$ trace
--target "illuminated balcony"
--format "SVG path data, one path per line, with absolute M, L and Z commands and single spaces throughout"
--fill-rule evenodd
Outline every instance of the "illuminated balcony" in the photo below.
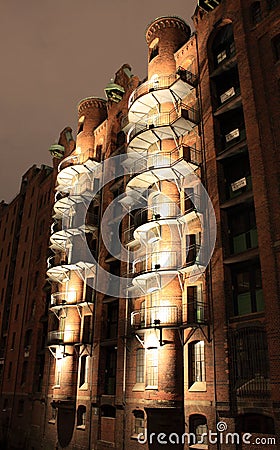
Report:
M 80 154 L 76 155 L 71 155 L 66 158 L 62 160 L 58 167 L 58 171 L 57 180 L 58 185 L 57 190 L 64 190 L 67 188 L 71 188 L 74 179 L 81 174 L 89 174 L 93 172 L 93 171 L 98 172 L 96 169 L 100 162 L 100 158 L 93 157 L 93 150 L 89 149 L 89 150 Z
M 171 179 L 178 178 L 178 173 L 186 174 L 195 171 L 201 162 L 201 152 L 194 148 L 185 145 L 181 145 L 170 152 L 162 152 L 146 154 L 146 155 L 139 158 L 139 153 L 128 153 L 128 157 L 122 164 L 130 170 L 130 179 L 128 182 L 128 187 L 147 186 L 161 179 Z
M 54 233 L 51 235 L 50 240 L 53 249 L 66 251 L 69 247 L 75 243 L 75 239 L 82 239 L 85 234 L 91 233 L 95 233 L 97 229 L 98 225 L 98 218 L 94 214 L 92 218 L 91 217 L 92 222 L 83 224 L 76 228 L 67 228 Z M 68 226 L 72 226 L 76 225 L 70 222 Z
M 155 306 L 144 308 L 140 310 L 133 311 L 131 314 L 131 325 L 134 329 L 138 329 L 153 328 L 159 324 L 163 327 L 176 327 L 180 326 L 182 321 L 181 316 L 181 308 L 175 305 L 166 305 L 162 306 Z M 160 302 L 164 303 L 164 299 Z
M 176 297 L 170 298 L 163 297 L 160 301 L 161 305 L 148 307 L 133 311 L 131 314 L 131 325 L 133 329 L 142 330 L 157 327 L 167 328 L 178 327 L 194 327 L 208 323 L 209 318 L 207 305 L 202 302 L 193 302 L 183 306 L 164 304 L 164 303 L 176 300 Z M 179 302 L 182 298 L 177 298 Z
M 63 331 L 55 330 L 56 331 L 52 331 L 48 332 L 47 343 L 48 346 L 69 345 L 74 345 L 80 342 L 80 331 L 78 330 L 67 330 Z
M 93 278 L 96 272 L 96 268 L 95 264 L 88 262 L 80 261 L 73 264 L 68 264 L 65 262 L 61 262 L 60 265 L 53 266 L 47 270 L 47 275 L 50 280 L 61 283 L 65 282 L 70 280 L 70 275 L 71 271 L 77 272 L 81 277 L 83 279 L 87 277 L 89 278 Z
M 86 306 L 90 303 L 93 303 L 92 299 L 89 295 L 85 298 L 81 298 L 81 297 L 75 290 L 71 291 L 71 290 L 67 292 L 58 292 L 51 294 L 51 299 L 50 310 L 54 311 L 58 309 L 65 308 L 65 307 Z
M 198 110 L 183 103 L 179 102 L 176 107 L 166 112 L 161 112 L 156 114 L 143 116 L 140 122 L 134 124 L 129 130 L 128 135 L 129 149 L 136 151 L 143 152 L 159 140 L 168 139 L 174 139 L 174 136 L 183 136 L 192 130 L 199 122 L 199 114 Z
M 173 251 L 160 251 L 148 253 L 134 260 L 132 267 L 131 272 L 134 277 L 142 275 L 146 273 L 157 271 L 169 271 L 173 272 L 178 270 L 181 265 L 181 256 L 179 252 Z
M 163 222 L 168 223 L 172 220 L 177 219 L 180 215 L 180 209 L 177 203 L 171 202 L 163 202 L 156 205 L 152 205 L 144 208 L 136 212 L 134 219 L 135 226 L 135 230 L 143 225 L 147 224 L 150 222 L 159 221 Z
M 181 100 L 188 95 L 193 88 L 197 85 L 198 79 L 193 73 L 180 67 L 177 72 L 177 74 L 172 74 L 168 76 L 162 76 L 147 81 L 139 86 L 131 95 L 129 101 L 129 110 L 128 117 L 130 122 L 136 122 L 138 121 L 153 108 L 163 103 L 172 103 L 175 97 L 176 98 Z

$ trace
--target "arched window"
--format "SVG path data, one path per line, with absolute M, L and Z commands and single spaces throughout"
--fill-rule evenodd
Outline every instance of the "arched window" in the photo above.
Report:
M 189 420 L 190 442 L 191 445 L 195 445 L 200 444 L 207 445 L 207 420 L 205 416 L 197 414 L 195 414 L 190 416 Z
M 259 1 L 252 3 L 251 8 L 251 18 L 253 25 L 255 25 L 261 22 L 262 18 L 262 15 L 261 6 Z
M 212 47 L 212 51 L 214 60 L 214 67 L 216 67 L 220 64 L 227 59 L 231 58 L 235 53 L 235 45 L 233 33 L 233 29 L 232 24 L 227 24 L 221 28 L 217 33 L 213 41 Z
M 139 434 L 144 434 L 145 423 L 144 418 L 144 411 L 137 409 L 136 409 L 132 411 L 134 417 L 133 430 L 133 436 L 139 436 Z

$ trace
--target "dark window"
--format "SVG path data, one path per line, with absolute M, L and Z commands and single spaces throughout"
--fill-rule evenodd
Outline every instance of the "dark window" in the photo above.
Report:
M 87 381 L 87 355 L 82 355 L 80 359 L 80 378 L 79 387 L 82 387 Z
M 253 24 L 255 25 L 261 22 L 262 18 L 262 14 L 260 2 L 254 2 L 251 6 L 251 19 Z
M 231 23 L 222 27 L 218 32 L 213 42 L 212 48 L 214 60 L 214 66 L 216 67 L 220 64 L 227 59 L 231 58 L 235 53 L 235 46 L 233 33 L 233 29 Z
M 28 217 L 29 218 L 30 218 L 32 210 L 32 203 L 29 208 Z
M 90 315 L 85 315 L 83 318 L 83 325 L 82 342 L 86 344 L 87 344 L 91 342 L 91 324 L 92 316 Z
M 19 308 L 19 304 L 16 305 L 14 320 L 17 320 L 18 316 Z
M 23 253 L 21 268 L 22 266 L 22 269 L 25 263 L 26 253 L 26 252 Z
M 277 34 L 272 40 L 272 45 L 274 57 L 275 62 L 279 61 L 280 59 L 280 34 Z
M 79 405 L 77 411 L 77 426 L 85 426 L 86 422 L 86 407 L 83 405 Z
M 116 364 L 117 366 L 116 349 L 114 348 L 108 348 L 106 352 L 105 374 L 104 393 L 104 394 L 113 395 L 115 394 L 116 382 Z
M 256 224 L 255 213 L 253 205 L 247 205 L 246 208 L 242 207 L 237 207 L 232 209 L 228 214 L 228 222 L 230 241 L 230 250 L 232 254 L 240 253 L 252 248 L 256 248 L 258 246 L 258 242 Z
M 246 327 L 232 332 L 231 339 L 231 355 L 233 382 L 233 388 L 238 396 L 243 396 L 266 395 L 269 390 L 268 382 L 269 374 L 269 370 L 268 351 L 265 331 L 260 327 Z
M 7 255 L 8 257 L 10 253 L 11 244 L 11 243 L 8 244 Z
M 233 291 L 234 307 L 234 315 L 241 315 L 259 312 L 264 310 L 264 306 L 262 286 L 262 282 L 261 271 L 259 266 L 249 265 L 251 266 L 244 266 L 241 268 L 232 270 Z
M 23 364 L 22 368 L 21 385 L 22 385 L 26 382 L 27 378 L 28 365 L 28 361 L 24 361 Z
M 12 368 L 12 362 L 9 362 L 8 371 L 7 378 L 10 379 L 11 378 Z
M 189 420 L 190 438 L 190 443 L 191 445 L 200 444 L 207 445 L 207 420 L 205 416 L 197 414 L 195 414 L 190 416 Z
M 102 417 L 106 417 L 115 418 L 116 416 L 116 408 L 114 406 L 108 405 L 102 405 L 100 409 L 101 411 L 101 415 Z
M 158 43 L 154 45 L 151 50 L 149 61 L 150 61 L 156 57 L 159 53 L 159 48 Z
M 13 332 L 12 337 L 11 350 L 13 350 L 15 345 L 15 340 L 16 334 L 17 333 Z
M 206 318 L 206 314 L 205 305 L 203 301 L 202 290 L 202 285 L 197 285 L 193 286 L 187 286 L 187 311 L 184 311 L 184 321 L 186 320 L 189 324 L 194 323 L 201 323 L 205 322 Z
M 39 272 L 40 271 L 36 271 L 35 275 L 34 280 L 33 288 L 36 288 L 38 284 Z
M 18 288 L 18 295 L 21 291 L 22 285 L 22 277 L 20 277 Z
M 117 337 L 118 325 L 118 302 L 107 303 L 107 329 L 106 338 L 108 339 L 112 339 Z
M 24 414 L 24 400 L 19 400 L 18 402 L 18 406 L 17 413 L 20 417 L 21 416 Z
M 279 2 L 279 0 L 267 0 L 267 9 L 270 11 L 276 7 L 278 6 Z

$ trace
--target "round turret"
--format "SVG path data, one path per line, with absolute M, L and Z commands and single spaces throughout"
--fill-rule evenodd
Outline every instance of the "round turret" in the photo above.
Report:
M 167 76 L 176 72 L 176 66 L 174 54 L 181 46 L 189 40 L 191 32 L 190 27 L 181 18 L 169 16 L 171 17 L 160 17 L 153 21 L 148 27 L 146 33 L 146 40 L 149 48 L 148 57 L 148 79 L 157 76 Z

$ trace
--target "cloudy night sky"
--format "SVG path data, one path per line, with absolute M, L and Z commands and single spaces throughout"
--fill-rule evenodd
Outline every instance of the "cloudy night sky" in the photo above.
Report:
M 145 39 L 145 27 L 155 18 L 164 15 L 176 15 L 181 17 L 192 26 L 192 17 L 196 4 L 196 0 L 131 0 L 85 0 L 81 1 L 67 0 L 27 0 L 23 2 L 16 0 L 0 0 L 0 41 L 1 55 L 0 86 L 1 94 L 0 111 L 1 119 L 0 134 L 1 168 L 0 200 L 11 201 L 19 189 L 22 176 L 32 164 L 52 164 L 48 150 L 49 146 L 57 141 L 60 131 L 66 126 L 71 126 L 76 132 L 77 104 L 80 99 L 90 96 L 104 97 L 104 88 L 123 63 L 131 64 L 133 73 L 143 79 L 146 75 L 147 59 L 147 49 Z

